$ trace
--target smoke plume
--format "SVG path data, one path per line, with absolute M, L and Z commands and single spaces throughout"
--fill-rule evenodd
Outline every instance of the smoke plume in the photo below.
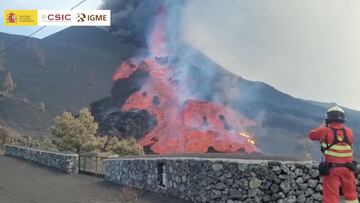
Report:
M 210 1 L 190 0 L 104 0 L 101 8 L 112 10 L 112 24 L 110 31 L 124 40 L 137 45 L 148 50 L 135 56 L 127 65 L 139 64 L 145 59 L 155 59 L 159 65 L 165 61 L 169 61 L 175 76 L 170 79 L 180 86 L 175 90 L 179 108 L 161 109 L 168 113 L 172 109 L 182 109 L 188 100 L 197 100 L 208 101 L 224 105 L 239 112 L 255 122 L 257 126 L 249 132 L 256 136 L 258 145 L 266 153 L 275 154 L 298 155 L 309 148 L 298 137 L 315 122 L 307 115 L 313 115 L 313 112 L 303 110 L 311 106 L 301 103 L 301 111 L 294 110 L 295 99 L 283 94 L 263 83 L 251 82 L 229 72 L 222 67 L 248 78 L 269 82 L 266 78 L 270 75 L 274 80 L 285 82 L 289 87 L 302 77 L 288 78 L 289 72 L 304 71 L 304 67 L 295 70 L 290 69 L 287 60 L 292 58 L 287 48 L 300 44 L 299 50 L 307 50 L 303 53 L 313 53 L 308 49 L 307 42 L 312 46 L 317 43 L 307 39 L 303 32 L 298 32 L 298 26 L 304 24 L 302 17 L 303 10 L 296 6 L 289 7 L 292 12 L 283 9 L 281 2 L 263 4 L 258 1 Z M 124 68 L 120 68 L 119 74 L 115 74 L 115 87 L 132 87 L 134 92 L 122 92 L 114 87 L 115 109 L 122 105 L 128 97 L 141 89 L 139 79 L 130 77 L 131 85 L 116 85 L 122 83 L 129 83 L 125 79 L 120 81 L 116 80 L 118 75 L 124 75 Z M 312 83 L 301 83 L 302 90 L 309 91 Z M 161 97 L 154 97 L 153 104 L 161 103 Z M 294 53 L 296 65 L 298 67 L 298 52 Z M 209 121 L 206 116 L 202 119 L 205 127 Z M 278 77 L 284 74 L 288 80 L 284 80 Z M 145 132 L 153 128 L 152 122 L 149 128 L 144 128 Z M 138 95 L 140 99 L 151 94 Z M 98 103 L 103 104 L 107 102 L 111 104 L 108 99 Z M 228 57 L 232 58 L 231 63 L 226 63 Z M 314 31 L 316 27 L 305 28 Z M 279 54 L 278 50 L 287 52 Z M 302 39 L 306 41 L 301 41 L 293 39 Z M 215 64 L 214 60 L 222 65 Z M 150 66 L 155 69 L 159 66 Z M 329 42 L 325 36 L 324 41 Z M 337 50 L 327 48 L 325 50 Z M 312 62 L 312 60 L 300 60 Z M 265 63 L 269 61 L 277 63 Z M 328 64 L 322 66 L 328 67 Z M 285 148 L 281 146 L 290 146 Z
M 149 33 L 153 28 L 155 24 L 163 14 L 166 15 L 164 31 L 166 29 L 167 42 L 173 46 L 178 37 L 181 26 L 181 15 L 182 9 L 186 2 L 182 0 L 153 0 L 149 1 L 145 0 L 119 0 L 115 1 L 111 0 L 104 0 L 101 6 L 102 9 L 110 9 L 112 12 L 112 24 L 110 31 L 122 38 L 131 40 L 141 46 L 146 46 L 148 38 L 147 37 Z

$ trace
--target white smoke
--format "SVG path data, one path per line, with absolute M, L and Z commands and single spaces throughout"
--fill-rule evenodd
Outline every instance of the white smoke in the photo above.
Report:
M 252 80 L 263 81 L 294 96 L 314 100 L 332 102 L 358 109 L 360 108 L 360 94 L 354 94 L 353 88 L 360 85 L 358 77 L 360 73 L 358 56 L 360 52 L 360 28 L 359 24 L 360 14 L 360 2 L 355 0 L 344 1 L 328 0 L 313 1 L 309 0 L 300 1 L 260 0 L 228 0 L 224 1 L 212 0 L 203 1 L 199 0 L 191 0 L 184 9 L 184 16 L 186 23 L 183 30 L 186 41 L 232 72 Z M 339 80 L 344 82 L 334 82 Z
M 135 43 L 141 46 L 145 46 L 149 32 L 150 32 L 154 24 L 155 19 L 158 14 L 163 8 L 166 10 L 168 19 L 167 20 L 166 29 L 169 41 L 172 42 L 178 38 L 176 34 L 179 34 L 180 25 L 182 8 L 186 1 L 178 0 L 150 0 L 152 1 L 144 0 L 104 0 L 100 7 L 103 9 L 110 9 L 112 12 L 112 25 L 110 29 L 113 33 L 118 35 L 120 37 L 130 38 Z

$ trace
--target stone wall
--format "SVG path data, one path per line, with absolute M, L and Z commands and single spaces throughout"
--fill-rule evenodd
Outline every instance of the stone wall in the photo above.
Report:
M 34 162 L 50 167 L 58 169 L 67 173 L 78 173 L 78 161 L 79 159 L 77 154 L 70 154 L 53 152 L 36 149 L 18 146 L 10 145 L 6 145 L 5 148 L 5 155 L 10 156 L 16 157 Z
M 279 162 L 231 159 L 189 158 L 171 158 L 133 158 L 111 159 L 105 160 L 105 180 L 115 183 L 154 192 L 166 194 L 195 202 L 223 203 L 231 203 L 246 202 L 250 203 L 263 202 L 276 202 L 280 203 L 285 202 L 293 203 L 298 202 L 302 203 L 321 202 L 322 199 L 321 194 L 322 189 L 316 162 Z M 164 173 L 159 175 L 163 169 Z

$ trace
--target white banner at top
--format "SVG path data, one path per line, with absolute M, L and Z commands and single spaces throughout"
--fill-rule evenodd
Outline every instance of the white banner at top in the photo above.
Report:
M 38 25 L 41 26 L 98 26 L 111 26 L 111 10 L 38 10 Z

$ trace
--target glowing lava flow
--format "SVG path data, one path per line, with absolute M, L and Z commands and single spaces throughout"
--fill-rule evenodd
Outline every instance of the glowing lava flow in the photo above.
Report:
M 247 153 L 251 153 L 259 150 L 256 148 L 254 140 L 250 135 L 243 133 L 239 133 L 239 128 L 245 128 L 254 125 L 254 122 L 236 113 L 231 109 L 215 103 L 192 99 L 188 99 L 183 102 L 180 98 L 181 83 L 175 81 L 172 70 L 175 68 L 168 65 L 159 64 L 157 59 L 147 59 L 136 63 L 130 59 L 121 65 L 119 69 L 114 75 L 113 79 L 116 80 L 129 77 L 134 72 L 140 70 L 149 72 L 149 77 L 143 85 L 141 90 L 132 94 L 121 108 L 121 110 L 126 111 L 133 109 L 144 109 L 157 118 L 157 124 L 154 129 L 138 142 L 144 146 L 151 146 L 152 152 L 161 154 L 166 153 L 204 153 L 210 150 L 221 152 L 235 152 L 243 150 Z
M 127 111 L 133 109 L 144 109 L 157 118 L 157 125 L 138 142 L 145 147 L 149 147 L 153 153 L 204 153 L 209 151 L 226 152 L 237 152 L 242 150 L 248 153 L 257 152 L 261 151 L 255 145 L 254 139 L 240 130 L 255 125 L 252 121 L 238 114 L 234 111 L 222 105 L 206 101 L 197 100 L 186 94 L 185 83 L 188 81 L 182 81 L 177 78 L 178 71 L 181 71 L 181 67 L 175 63 L 169 62 L 167 57 L 166 42 L 167 38 L 165 33 L 166 17 L 166 11 L 162 6 L 159 10 L 158 17 L 149 38 L 149 49 L 151 57 L 139 60 L 129 60 L 123 63 L 113 76 L 114 81 L 121 79 L 129 78 L 135 71 L 145 71 L 149 73 L 149 77 L 142 86 L 141 90 L 134 93 L 128 98 L 124 105 L 120 107 L 122 111 Z M 195 76 L 187 75 L 190 78 Z

